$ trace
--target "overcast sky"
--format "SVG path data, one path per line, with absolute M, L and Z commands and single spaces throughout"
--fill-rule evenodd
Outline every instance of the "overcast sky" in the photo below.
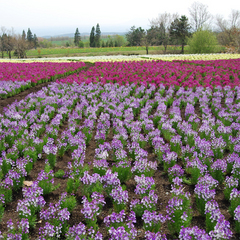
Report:
M 187 0 L 183 1 L 177 0 L 168 0 L 164 1 L 158 0 L 122 0 L 118 1 L 110 0 L 42 0 L 38 1 L 30 0 L 0 0 L 0 27 L 4 26 L 8 29 L 13 27 L 16 33 L 22 33 L 23 28 L 26 32 L 29 27 L 32 32 L 37 34 L 37 36 L 52 35 L 68 33 L 73 33 L 78 26 L 80 32 L 90 32 L 91 28 L 98 23 L 102 32 L 127 32 L 134 24 L 136 27 L 149 28 L 149 20 L 157 17 L 161 13 L 176 13 L 189 17 L 189 9 L 194 0 Z M 208 11 L 213 15 L 220 14 L 227 19 L 232 9 L 240 10 L 240 4 L 238 0 L 218 1 L 220 0 L 201 0 L 200 2 L 208 6 Z

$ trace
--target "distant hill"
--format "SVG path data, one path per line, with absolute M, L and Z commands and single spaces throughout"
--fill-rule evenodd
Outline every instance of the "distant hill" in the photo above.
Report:
M 67 37 L 72 38 L 74 37 L 74 33 L 70 33 L 68 34 L 63 34 L 51 36 L 47 35 L 48 36 L 42 36 L 42 38 L 48 39 L 52 37 L 54 38 L 57 37 Z M 102 32 L 101 34 L 102 36 L 105 35 L 124 35 L 128 32 Z M 85 33 L 80 33 L 81 36 L 89 36 L 90 34 L 91 33 L 83 32 Z

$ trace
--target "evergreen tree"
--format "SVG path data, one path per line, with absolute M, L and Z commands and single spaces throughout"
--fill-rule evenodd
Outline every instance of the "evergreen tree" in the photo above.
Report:
M 99 24 L 97 23 L 96 27 L 95 42 L 95 47 L 100 47 L 100 43 L 101 33 Z
M 33 41 L 33 35 L 30 29 L 31 28 L 28 28 L 27 35 L 27 41 L 30 43 L 34 42 Z
M 95 47 L 95 27 L 93 26 L 91 30 L 90 37 L 90 47 Z
M 22 39 L 25 40 L 26 40 L 26 34 L 24 30 L 23 29 L 22 35 Z
M 114 44 L 112 39 L 110 39 L 109 43 L 109 47 L 113 47 Z
M 181 53 L 184 53 L 184 44 L 185 46 L 187 42 L 187 38 L 191 35 L 190 30 L 191 28 L 189 23 L 188 22 L 188 18 L 184 15 L 179 18 L 177 18 L 171 23 L 170 30 L 170 36 L 173 38 L 177 39 L 180 43 L 182 45 L 182 49 Z
M 130 29 L 130 30 L 126 35 L 127 41 L 128 41 L 130 46 L 140 46 L 141 44 L 142 38 L 144 37 L 144 33 L 145 31 L 141 27 L 137 28 L 134 26 L 133 25 Z
M 37 34 L 34 34 L 33 39 L 33 43 L 35 50 L 37 48 L 38 44 L 38 39 L 36 35 Z
M 76 28 L 76 31 L 74 37 L 74 42 L 75 46 L 79 46 L 79 44 L 81 40 L 81 38 L 78 28 Z

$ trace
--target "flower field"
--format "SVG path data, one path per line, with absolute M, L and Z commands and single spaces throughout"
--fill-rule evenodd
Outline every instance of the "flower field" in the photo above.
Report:
M 161 61 L 97 62 L 85 69 L 86 65 L 82 62 L 75 63 L 68 69 L 68 63 L 58 63 L 34 66 L 26 62 L 20 71 L 5 63 L 0 72 L 2 91 L 7 88 L 22 88 L 22 83 L 29 84 L 28 90 L 33 92 L 13 102 L 16 92 L 11 95 L 11 103 L 0 112 L 0 239 L 67 239 L 178 239 L 182 240 L 233 239 L 240 239 L 240 59 L 228 60 L 178 60 L 170 62 Z M 34 92 L 34 85 L 48 78 L 49 84 Z

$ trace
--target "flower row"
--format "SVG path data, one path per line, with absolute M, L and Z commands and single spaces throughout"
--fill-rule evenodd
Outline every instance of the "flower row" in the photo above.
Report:
M 58 63 L 41 63 L 0 63 L 0 97 L 7 97 L 12 96 L 30 87 L 40 83 L 50 81 L 65 75 L 72 74 L 78 70 L 79 70 L 86 66 L 84 62 Z
M 166 86 L 198 87 L 202 86 L 211 88 L 219 86 L 229 86 L 232 88 L 235 86 L 239 86 L 240 82 L 240 78 L 239 59 L 231 59 L 229 60 L 199 61 L 201 60 L 193 61 L 175 61 L 171 62 L 163 61 L 148 61 L 116 62 L 96 62 L 95 65 L 88 69 L 88 71 L 77 74 L 74 74 L 64 79 L 58 80 L 58 82 L 67 83 L 95 83 L 99 82 L 103 84 L 108 83 L 117 83 L 121 85 L 129 84 L 133 83 L 137 85 L 154 85 L 159 87 L 162 84 Z

